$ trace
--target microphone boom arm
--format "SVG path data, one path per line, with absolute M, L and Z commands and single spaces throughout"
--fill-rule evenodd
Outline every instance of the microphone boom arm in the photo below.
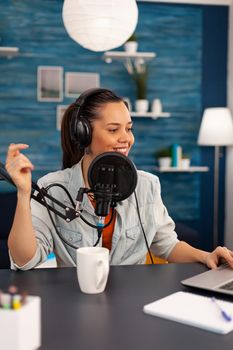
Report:
M 49 194 L 45 188 L 40 188 L 36 183 L 32 181 L 32 189 L 31 198 L 32 198 L 50 210 L 54 213 L 62 218 L 67 222 L 69 222 L 75 219 L 80 216 L 80 211 L 78 211 L 73 208 L 66 205 L 65 205 Z M 10 184 L 16 187 L 15 183 L 13 181 L 6 170 L 4 164 L 0 162 L 0 179 L 6 181 Z M 55 208 L 47 203 L 46 203 L 44 198 L 47 198 L 64 210 L 64 213 L 63 213 L 59 211 Z M 36 194 L 33 192 L 37 191 L 38 193 Z

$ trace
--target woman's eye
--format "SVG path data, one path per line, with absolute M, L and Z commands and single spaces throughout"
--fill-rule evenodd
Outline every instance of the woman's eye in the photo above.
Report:
M 113 133 L 117 131 L 117 129 L 110 129 L 109 132 Z
M 129 133 L 131 131 L 133 131 L 133 127 L 129 128 L 128 129 Z

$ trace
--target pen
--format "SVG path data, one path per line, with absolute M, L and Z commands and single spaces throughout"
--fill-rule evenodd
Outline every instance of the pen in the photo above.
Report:
M 216 297 L 212 297 L 211 299 L 212 301 L 218 308 L 221 313 L 221 314 L 226 321 L 230 321 L 232 320 L 232 316 L 224 310 L 215 298 Z

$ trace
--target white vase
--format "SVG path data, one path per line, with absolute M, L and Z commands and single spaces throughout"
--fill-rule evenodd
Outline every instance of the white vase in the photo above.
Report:
M 162 104 L 160 100 L 161 99 L 154 99 L 152 102 L 151 110 L 153 113 L 158 115 L 162 113 Z
M 181 159 L 181 168 L 184 169 L 188 169 L 190 166 L 190 159 L 186 158 L 182 158 L 184 159 Z
M 171 163 L 172 161 L 171 157 L 160 157 L 159 159 L 158 157 L 159 168 L 164 168 L 171 167 Z
M 138 47 L 138 43 L 135 41 L 129 41 L 125 43 L 124 46 L 125 51 L 129 53 L 134 53 L 136 52 Z
M 141 113 L 146 113 L 148 111 L 149 107 L 149 101 L 146 99 L 139 99 L 137 100 L 136 100 L 135 104 L 135 108 L 136 112 Z

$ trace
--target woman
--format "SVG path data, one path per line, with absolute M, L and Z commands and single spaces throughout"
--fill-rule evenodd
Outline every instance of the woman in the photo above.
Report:
M 39 186 L 46 187 L 56 183 L 65 187 L 75 200 L 79 187 L 89 187 L 87 174 L 90 163 L 98 155 L 104 152 L 119 152 L 127 156 L 134 142 L 131 117 L 125 102 L 112 91 L 104 89 L 92 89 L 82 94 L 75 103 L 69 106 L 63 118 L 61 130 L 63 157 L 63 170 L 48 174 L 38 181 Z M 45 207 L 33 200 L 30 204 L 31 184 L 31 172 L 34 167 L 28 158 L 21 152 L 29 146 L 24 144 L 10 144 L 6 161 L 6 168 L 16 185 L 17 189 L 17 205 L 15 215 L 8 242 L 12 264 L 12 268 L 30 269 L 45 261 L 49 253 L 54 251 L 57 259 L 58 266 L 75 266 L 76 258 L 76 247 L 87 246 L 93 246 L 97 238 L 97 231 L 78 218 L 69 223 L 52 213 L 53 225 Z M 148 244 L 155 255 L 166 259 L 170 262 L 201 262 L 212 268 L 216 268 L 222 257 L 233 267 L 233 253 L 224 247 L 219 247 L 211 253 L 196 249 L 184 242 L 179 241 L 174 230 L 175 225 L 163 204 L 160 194 L 160 186 L 158 178 L 154 175 L 138 170 L 138 181 L 135 193 L 138 199 L 141 220 L 144 228 Z M 131 196 L 119 203 L 110 215 L 113 215 L 112 224 L 104 230 L 101 240 L 98 244 L 110 248 L 110 264 L 140 264 L 145 262 L 147 250 L 140 223 L 135 196 Z M 90 196 L 85 195 L 82 206 L 82 214 L 91 224 L 96 224 L 97 219 L 94 210 L 95 204 Z M 60 186 L 50 187 L 49 194 L 70 206 L 69 198 Z

